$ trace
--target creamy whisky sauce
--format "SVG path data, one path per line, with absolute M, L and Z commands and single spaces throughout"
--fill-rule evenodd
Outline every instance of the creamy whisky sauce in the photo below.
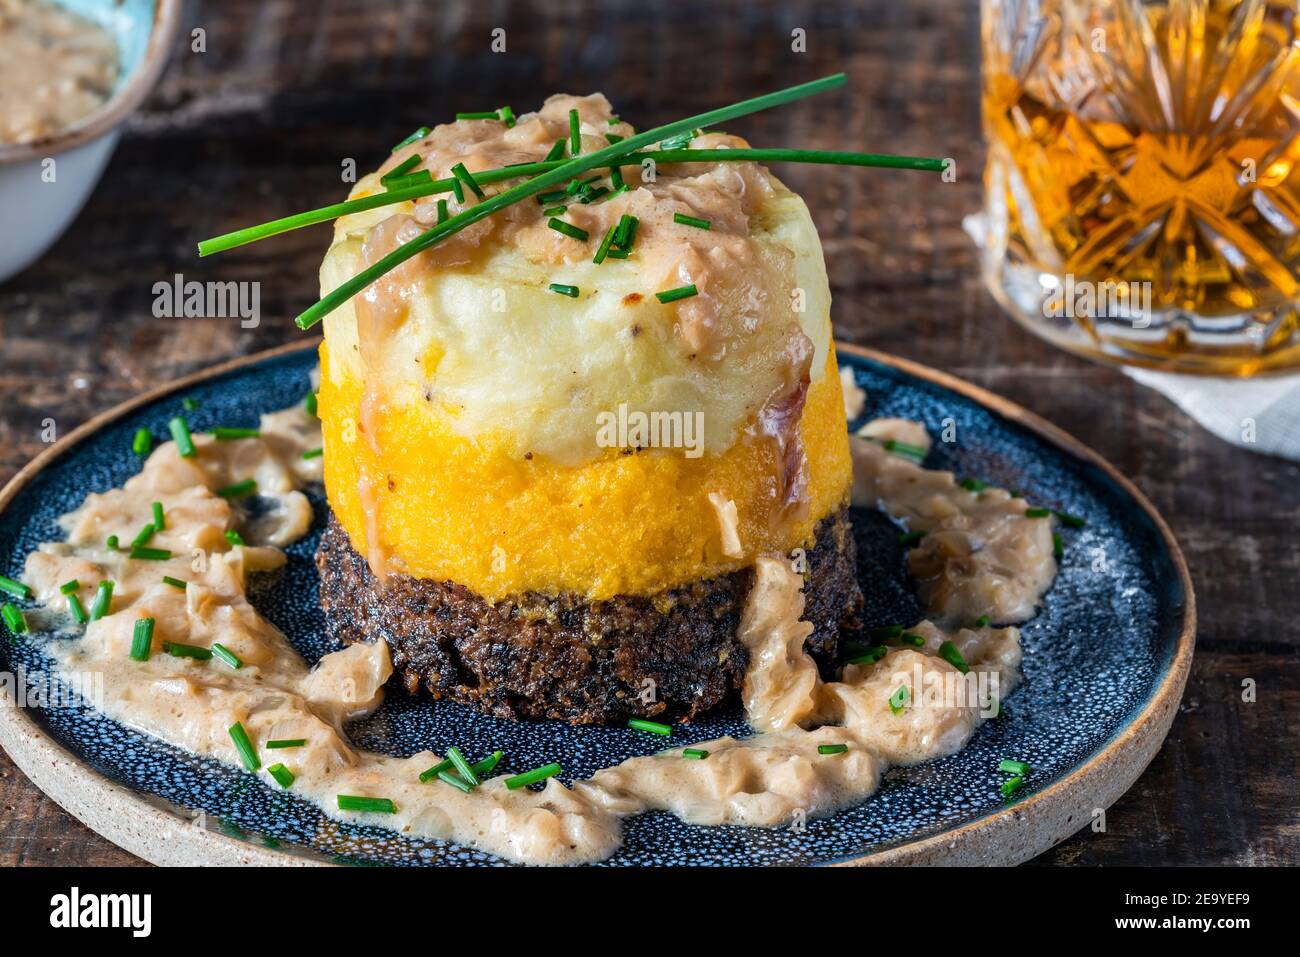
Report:
M 99 109 L 110 98 L 118 73 L 118 52 L 112 37 L 96 23 L 44 0 L 0 0 L 0 143 L 28 143 L 54 135 Z
M 25 577 L 45 607 L 32 621 L 42 631 L 67 626 L 61 585 L 74 578 L 87 608 L 101 579 L 116 582 L 109 613 L 86 626 L 81 638 L 51 637 L 44 645 L 62 672 L 103 675 L 103 711 L 121 723 L 198 754 L 242 766 L 228 729 L 239 721 L 260 753 L 262 781 L 278 789 L 266 767 L 280 761 L 296 776 L 289 790 L 335 819 L 380 825 L 414 837 L 455 841 L 525 864 L 567 864 L 602 860 L 618 850 L 623 818 L 652 809 L 665 809 L 688 823 L 775 826 L 828 814 L 868 798 L 889 766 L 927 761 L 957 751 L 1018 679 L 1019 633 L 1014 627 L 942 628 L 926 620 L 909 629 L 919 645 L 890 645 L 879 661 L 846 666 L 840 681 L 824 682 L 803 646 L 813 627 L 803 620 L 802 578 L 785 557 L 760 557 L 738 634 L 751 655 L 741 698 L 755 735 L 694 743 L 708 758 L 689 760 L 679 748 L 629 760 L 566 787 L 553 778 L 540 790 L 509 790 L 501 773 L 467 794 L 438 780 L 421 783 L 418 775 L 442 759 L 430 751 L 400 759 L 354 748 L 344 724 L 377 708 L 392 668 L 386 644 L 358 644 L 325 656 L 313 669 L 246 599 L 246 575 L 284 564 L 283 546 L 308 532 L 312 512 L 300 486 L 320 479 L 320 459 L 301 456 L 321 443 L 318 422 L 299 407 L 263 416 L 260 437 L 226 442 L 196 434 L 197 456 L 183 459 L 171 441 L 160 446 L 122 488 L 92 495 L 62 521 L 67 541 L 43 545 L 27 559 Z M 934 474 L 865 452 L 858 460 L 859 483 L 889 512 L 937 530 L 945 519 L 968 514 L 980 535 L 1011 520 L 986 518 L 993 505 L 973 504 Z M 104 546 L 107 535 L 128 543 L 151 518 L 155 500 L 164 508 L 165 525 L 147 544 L 173 552 L 167 561 L 144 561 Z M 1026 595 L 1052 573 L 1037 550 L 1004 568 L 1014 589 L 978 593 Z M 242 667 L 168 654 L 169 641 L 208 648 L 218 642 L 241 659 Z M 341 812 L 335 798 L 341 794 L 390 798 L 396 814 Z M 253 477 L 264 501 L 255 509 L 216 494 L 217 489 Z M 148 616 L 156 620 L 148 661 L 130 658 L 135 622 Z M 921 594 L 951 618 L 950 591 L 966 588 L 969 576 L 954 573 L 956 584 Z M 964 677 L 938 650 L 951 640 L 970 670 Z M 1001 550 L 1035 542 L 1032 534 L 997 539 Z M 301 748 L 266 750 L 267 740 L 300 738 Z M 914 424 L 886 422 L 875 429 L 901 429 L 918 440 Z M 162 581 L 164 574 L 187 582 L 184 591 Z M 247 545 L 231 545 L 225 533 L 239 531 Z M 821 745 L 844 745 L 843 752 L 819 754 Z M 905 707 L 890 703 L 905 686 Z

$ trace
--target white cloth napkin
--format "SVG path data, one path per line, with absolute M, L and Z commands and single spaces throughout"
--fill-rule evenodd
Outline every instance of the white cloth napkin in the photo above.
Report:
M 1212 434 L 1230 443 L 1251 451 L 1300 460 L 1300 375 L 1239 379 L 1193 376 L 1161 372 L 1138 368 L 1125 368 L 1126 372 L 1139 383 L 1162 393 Z

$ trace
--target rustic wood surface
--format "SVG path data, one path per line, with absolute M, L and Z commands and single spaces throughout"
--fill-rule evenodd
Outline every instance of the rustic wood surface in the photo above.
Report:
M 99 187 L 71 231 L 38 263 L 0 288 L 0 482 L 41 450 L 41 423 L 51 416 L 64 433 L 92 415 L 172 377 L 299 337 L 289 318 L 312 300 L 328 232 L 321 226 L 202 261 L 193 254 L 197 239 L 341 198 L 340 163 L 349 156 L 368 169 L 408 130 L 455 113 L 510 103 L 519 111 L 536 107 L 542 92 L 603 90 L 626 117 L 643 127 L 834 71 L 848 72 L 850 90 L 733 123 L 756 144 L 851 148 L 955 157 L 960 178 L 948 186 L 914 173 L 786 167 L 780 175 L 805 197 L 820 228 L 830 272 L 838 337 L 936 366 L 1007 396 L 1077 435 L 1132 477 L 1170 521 L 1187 555 L 1198 590 L 1201 622 L 1194 673 L 1167 744 L 1138 784 L 1110 810 L 1105 833 L 1082 832 L 1036 860 L 1044 864 L 1300 863 L 1296 781 L 1300 738 L 1300 465 L 1236 450 L 1201 430 L 1167 401 L 1118 372 L 1053 351 L 1002 316 L 978 281 L 975 252 L 959 223 L 981 204 L 977 8 L 973 0 L 715 0 L 705 3 L 334 0 L 225 0 L 188 6 L 173 61 L 160 87 L 132 121 Z M 0 754 L 0 864 L 127 864 L 139 862 L 63 813 Z M 153 318 L 151 286 L 181 271 L 187 279 L 261 280 L 263 323 L 242 330 L 237 320 Z M 506 29 L 507 52 L 490 52 L 490 32 Z M 794 28 L 807 31 L 807 53 L 790 51 Z M 205 30 L 207 52 L 190 51 L 193 28 Z M 1240 700 L 1246 677 L 1259 685 L 1256 703 Z

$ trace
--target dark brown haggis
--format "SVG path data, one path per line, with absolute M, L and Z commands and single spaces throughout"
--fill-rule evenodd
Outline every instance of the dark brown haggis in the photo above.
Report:
M 621 722 L 630 717 L 689 720 L 732 698 L 741 686 L 749 656 L 735 635 L 754 573 L 748 569 L 645 596 L 620 596 L 596 602 L 571 594 L 552 596 L 530 593 L 492 603 L 460 585 L 391 574 L 381 589 L 365 561 L 351 546 L 346 532 L 332 516 L 316 555 L 328 635 L 345 643 L 383 639 L 389 644 L 395 669 L 408 690 L 468 704 L 499 717 L 564 719 L 576 724 Z M 840 509 L 819 524 L 805 577 L 806 619 L 815 626 L 806 646 L 824 669 L 834 663 L 841 625 L 854 625 L 862 600 L 855 572 L 855 553 L 846 509 Z

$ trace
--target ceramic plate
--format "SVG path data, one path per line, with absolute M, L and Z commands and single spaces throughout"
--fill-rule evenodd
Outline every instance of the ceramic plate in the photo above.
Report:
M 1087 527 L 1061 530 L 1066 545 L 1061 570 L 1038 616 L 1023 626 L 1024 682 L 958 755 L 919 766 L 893 768 L 868 802 L 797 830 L 689 826 L 662 812 L 626 821 L 624 844 L 607 866 L 868 863 L 1017 863 L 1084 827 L 1131 785 L 1161 745 L 1181 696 L 1192 654 L 1195 618 L 1189 575 L 1167 527 L 1137 490 L 1094 453 L 1019 407 L 940 372 L 843 345 L 839 355 L 868 394 L 865 417 L 898 416 L 923 420 L 938 440 L 926 464 L 1019 490 L 1033 501 L 1083 516 Z M 0 742 L 23 771 L 71 813 L 124 848 L 156 863 L 350 863 L 412 865 L 486 865 L 502 863 L 490 855 L 444 842 L 409 839 L 379 828 L 335 823 L 289 793 L 270 790 L 255 778 L 152 740 L 79 705 L 47 708 L 39 700 L 26 707 L 0 706 Z M 161 437 L 186 396 L 201 404 L 187 415 L 193 429 L 256 424 L 258 415 L 302 400 L 317 358 L 311 346 L 293 346 L 200 373 L 99 416 L 41 455 L 0 493 L 0 572 L 14 577 L 35 545 L 61 537 L 55 519 L 91 493 L 117 486 L 139 469 L 130 438 L 141 425 Z M 514 723 L 392 691 L 379 712 L 349 727 L 360 747 L 401 755 L 457 744 L 468 754 L 505 750 L 504 769 L 515 772 L 559 760 L 569 780 L 660 747 L 662 740 L 622 728 L 576 727 L 550 721 Z M 326 653 L 313 557 L 325 514 L 322 491 L 314 490 L 315 530 L 289 549 L 286 567 L 251 582 L 252 601 L 310 661 Z M 918 619 L 895 528 L 878 513 L 854 510 L 861 576 L 871 626 Z M 47 676 L 48 659 L 26 638 L 0 644 L 0 667 L 34 687 Z M 737 710 L 674 729 L 674 745 L 747 730 Z M 997 763 L 1011 756 L 1032 766 L 1026 789 L 1010 802 L 1002 797 Z

